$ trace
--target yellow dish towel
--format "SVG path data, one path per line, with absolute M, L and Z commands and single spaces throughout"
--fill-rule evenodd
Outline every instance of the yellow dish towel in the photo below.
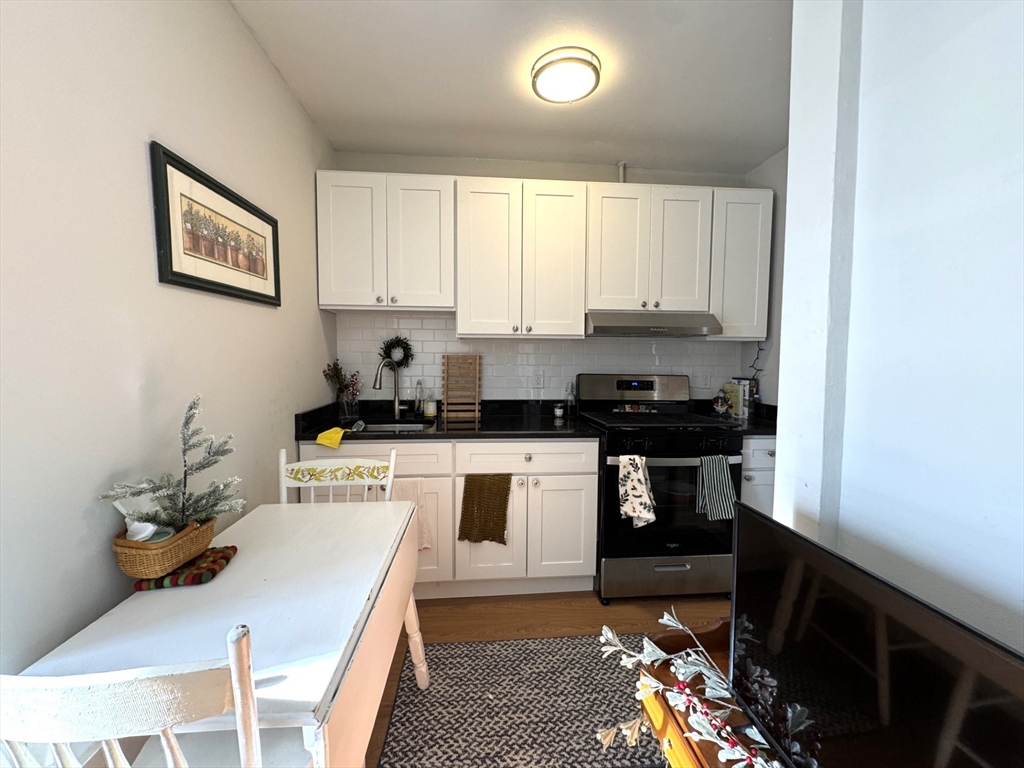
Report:
M 340 446 L 344 433 L 351 431 L 346 429 L 337 428 L 333 428 L 319 434 L 315 443 L 336 449 Z

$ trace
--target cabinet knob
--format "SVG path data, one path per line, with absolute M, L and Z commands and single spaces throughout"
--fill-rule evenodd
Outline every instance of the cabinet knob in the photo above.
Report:
M 744 475 L 743 479 L 746 481 L 750 482 L 751 481 L 754 479 L 752 475 Z
M 376 302 L 379 304 L 384 302 L 384 300 L 383 296 L 377 296 L 376 298 Z
M 771 449 L 767 450 L 767 454 L 770 458 L 775 456 L 775 451 L 774 449 Z
M 641 302 L 641 308 L 646 308 L 648 305 L 646 301 Z
M 532 331 L 532 326 L 526 326 L 525 329 L 526 333 L 531 333 Z
M 532 461 L 532 455 L 528 453 L 524 455 L 524 459 L 527 463 L 528 462 Z
M 520 330 L 519 329 L 518 325 L 513 325 L 512 330 L 515 334 L 516 333 Z
M 519 479 L 517 483 L 517 486 L 521 488 L 526 486 L 525 485 L 525 480 L 523 479 Z
M 654 308 L 658 308 L 660 307 L 660 303 L 659 301 L 655 301 L 653 305 Z
M 540 483 L 539 479 L 534 478 L 532 482 L 533 487 L 539 487 Z
M 396 296 L 392 296 L 390 299 L 390 301 L 392 304 L 396 304 L 398 302 L 398 298 Z

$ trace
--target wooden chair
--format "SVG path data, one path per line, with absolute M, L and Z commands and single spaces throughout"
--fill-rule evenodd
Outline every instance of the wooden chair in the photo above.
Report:
M 71 743 L 101 742 L 107 768 L 128 768 L 130 764 L 118 740 L 152 735 L 143 751 L 152 757 L 161 752 L 167 768 L 187 768 L 186 751 L 198 765 L 240 765 L 246 768 L 261 768 L 264 764 L 252 672 L 250 630 L 241 624 L 228 632 L 228 660 L 59 677 L 0 676 L 0 744 L 8 762 L 16 768 L 39 765 L 37 747 L 44 744 L 59 768 L 77 768 L 82 764 Z M 236 733 L 224 731 L 214 734 L 220 742 L 216 764 L 187 746 L 191 734 L 184 734 L 180 743 L 172 729 L 227 712 L 235 708 Z M 278 737 L 270 764 L 306 765 L 310 759 L 302 744 L 302 732 L 297 732 L 297 749 L 287 749 L 288 755 L 281 754 L 284 741 Z
M 279 503 L 288 504 L 287 493 L 288 488 L 299 488 L 299 501 L 316 502 L 318 489 L 327 489 L 326 499 L 321 496 L 321 501 L 335 502 L 343 499 L 335 499 L 334 488 L 345 488 L 345 502 L 351 501 L 352 487 L 363 487 L 367 493 L 370 488 L 379 485 L 384 492 L 383 501 L 391 501 L 397 451 L 392 447 L 387 463 L 374 459 L 346 458 L 332 459 L 320 459 L 287 464 L 287 449 L 281 449 L 279 456 Z

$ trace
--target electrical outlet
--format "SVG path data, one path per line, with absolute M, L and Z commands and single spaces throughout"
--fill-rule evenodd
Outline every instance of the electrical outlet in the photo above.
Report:
M 532 381 L 532 388 L 544 388 L 544 371 L 538 371 L 533 374 Z
M 693 373 L 695 380 L 695 388 L 700 389 L 711 389 L 711 370 L 694 370 Z

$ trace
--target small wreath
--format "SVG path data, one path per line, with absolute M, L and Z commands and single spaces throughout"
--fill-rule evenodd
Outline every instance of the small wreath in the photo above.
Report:
M 411 345 L 407 338 L 396 336 L 383 342 L 380 353 L 381 359 L 389 359 L 399 368 L 404 368 L 411 364 L 414 358 L 414 353 Z

